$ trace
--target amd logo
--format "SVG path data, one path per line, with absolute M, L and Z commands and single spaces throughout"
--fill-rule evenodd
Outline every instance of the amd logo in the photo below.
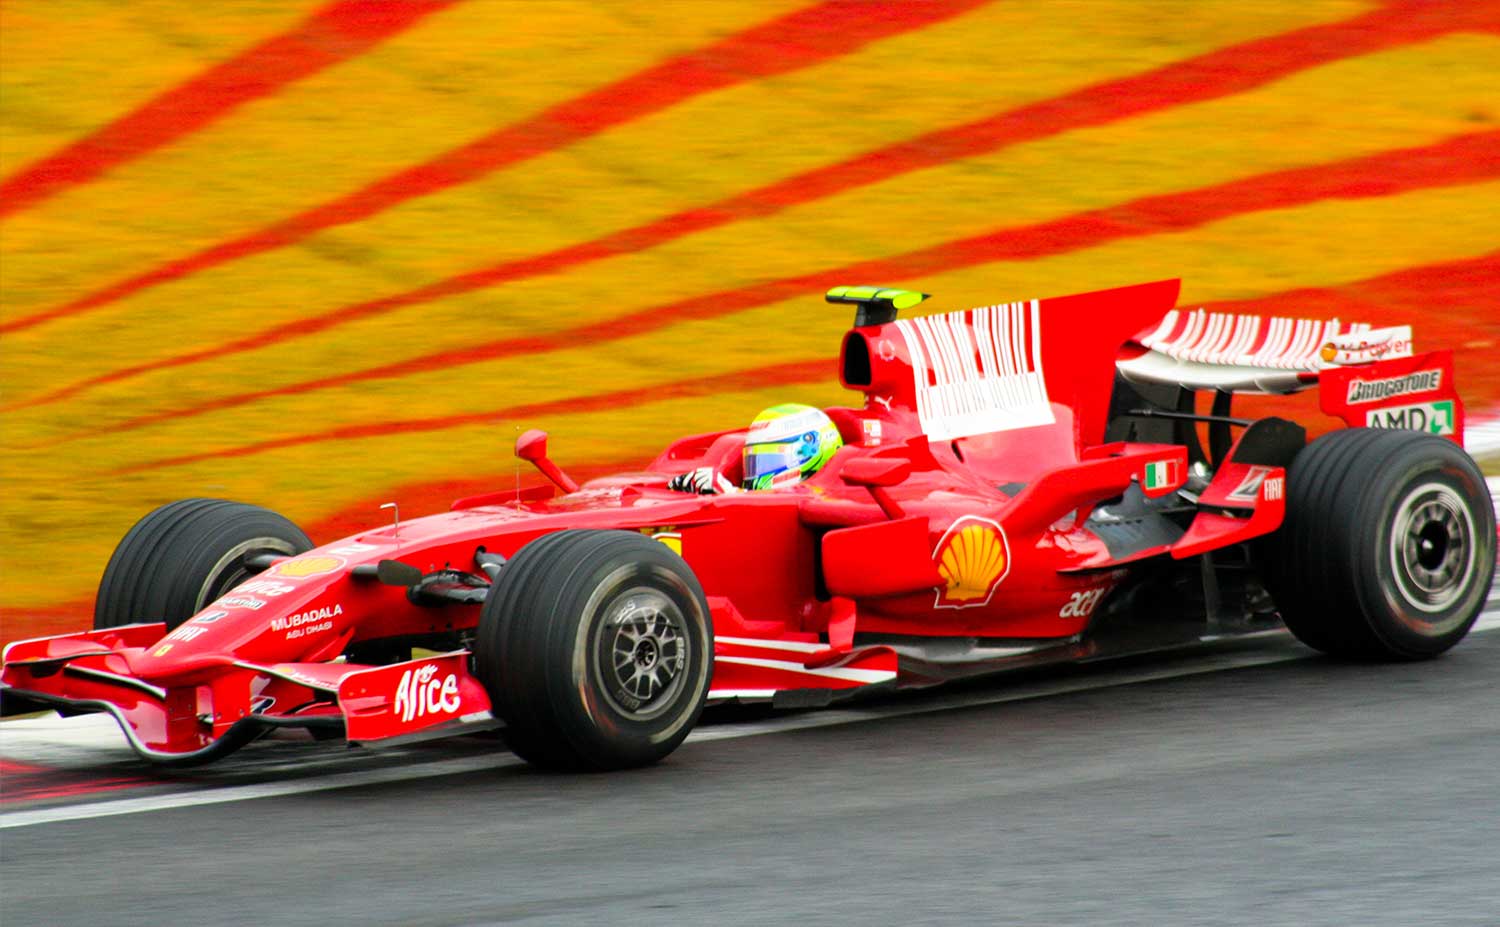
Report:
M 1373 428 L 1400 429 L 1420 431 L 1435 435 L 1452 435 L 1456 432 L 1455 409 L 1453 400 L 1443 400 L 1435 402 L 1416 404 L 1371 410 L 1366 417 L 1366 426 Z

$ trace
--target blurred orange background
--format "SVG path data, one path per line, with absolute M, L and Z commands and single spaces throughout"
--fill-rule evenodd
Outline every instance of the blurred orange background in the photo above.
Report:
M 676 434 L 738 426 L 771 402 L 845 403 L 832 363 L 849 312 L 821 303 L 826 286 L 867 282 L 926 290 L 932 312 L 1182 276 L 1184 305 L 1416 326 L 1418 349 L 1453 347 L 1471 414 L 1500 403 L 1500 125 L 1500 3 L 1484 2 L 1101 0 L 931 0 L 927 2 L 512 0 L 240 0 L 207 6 L 182 0 L 6 0 L 0 8 L 0 480 L 0 636 L 9 639 L 88 625 L 93 589 L 118 538 L 149 508 L 198 494 L 264 504 L 303 524 L 318 542 L 386 516 L 376 506 L 397 498 L 407 518 L 518 477 L 509 446 L 521 428 L 547 427 L 555 460 L 584 475 L 644 461 Z

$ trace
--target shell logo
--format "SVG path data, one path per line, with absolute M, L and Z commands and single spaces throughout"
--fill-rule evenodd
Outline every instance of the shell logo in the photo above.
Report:
M 1333 363 L 1338 354 L 1338 349 L 1332 342 L 1323 344 L 1320 350 L 1320 356 L 1323 361 L 1329 363 Z
M 942 537 L 933 555 L 933 560 L 946 585 L 938 588 L 934 607 L 959 608 L 987 605 L 997 585 L 1008 573 L 1010 562 L 1008 543 L 1003 530 L 996 522 L 975 516 L 964 516 L 955 522 Z
M 312 556 L 295 558 L 277 563 L 268 573 L 287 577 L 300 578 L 334 572 L 344 567 L 346 562 L 342 558 L 330 556 Z

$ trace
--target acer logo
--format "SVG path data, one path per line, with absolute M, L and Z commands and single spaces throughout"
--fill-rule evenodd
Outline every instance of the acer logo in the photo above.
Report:
M 1059 617 L 1063 618 L 1074 617 L 1082 618 L 1090 616 L 1110 587 L 1102 587 L 1097 589 L 1083 592 L 1075 592 L 1071 594 L 1069 602 L 1064 605 L 1059 612 Z
M 396 689 L 393 712 L 404 722 L 431 715 L 458 713 L 461 706 L 457 677 L 451 673 L 439 678 L 437 674 L 437 665 L 430 664 L 404 672 Z

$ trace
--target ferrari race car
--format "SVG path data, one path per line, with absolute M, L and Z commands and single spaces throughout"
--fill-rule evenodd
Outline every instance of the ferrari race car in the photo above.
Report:
M 835 287 L 826 298 L 856 311 L 839 356 L 840 383 L 865 397 L 859 407 L 826 409 L 844 444 L 812 478 L 766 490 L 696 494 L 668 488 L 671 476 L 709 466 L 731 484 L 741 483 L 745 429 L 683 437 L 642 471 L 577 484 L 547 456 L 544 432 L 526 432 L 514 450 L 549 482 L 455 501 L 450 512 L 387 524 L 317 547 L 288 519 L 249 505 L 204 498 L 173 502 L 146 515 L 121 541 L 102 576 L 92 631 L 11 643 L 3 653 L 3 711 L 109 712 L 140 756 L 163 765 L 206 762 L 282 726 L 371 745 L 499 727 L 516 754 L 547 768 L 613 769 L 654 763 L 682 743 L 707 703 L 750 700 L 807 708 L 849 696 L 1052 661 L 1092 659 L 1284 625 L 1309 646 L 1344 659 L 1411 660 L 1434 657 L 1460 642 L 1480 612 L 1495 573 L 1496 523 L 1482 475 L 1460 446 L 1464 420 L 1449 352 L 1413 353 L 1410 329 L 1177 311 L 1177 280 L 902 319 L 926 294 L 870 287 Z M 1303 427 L 1279 417 L 1235 418 L 1234 394 L 1308 391 L 1347 426 L 1308 443 Z

